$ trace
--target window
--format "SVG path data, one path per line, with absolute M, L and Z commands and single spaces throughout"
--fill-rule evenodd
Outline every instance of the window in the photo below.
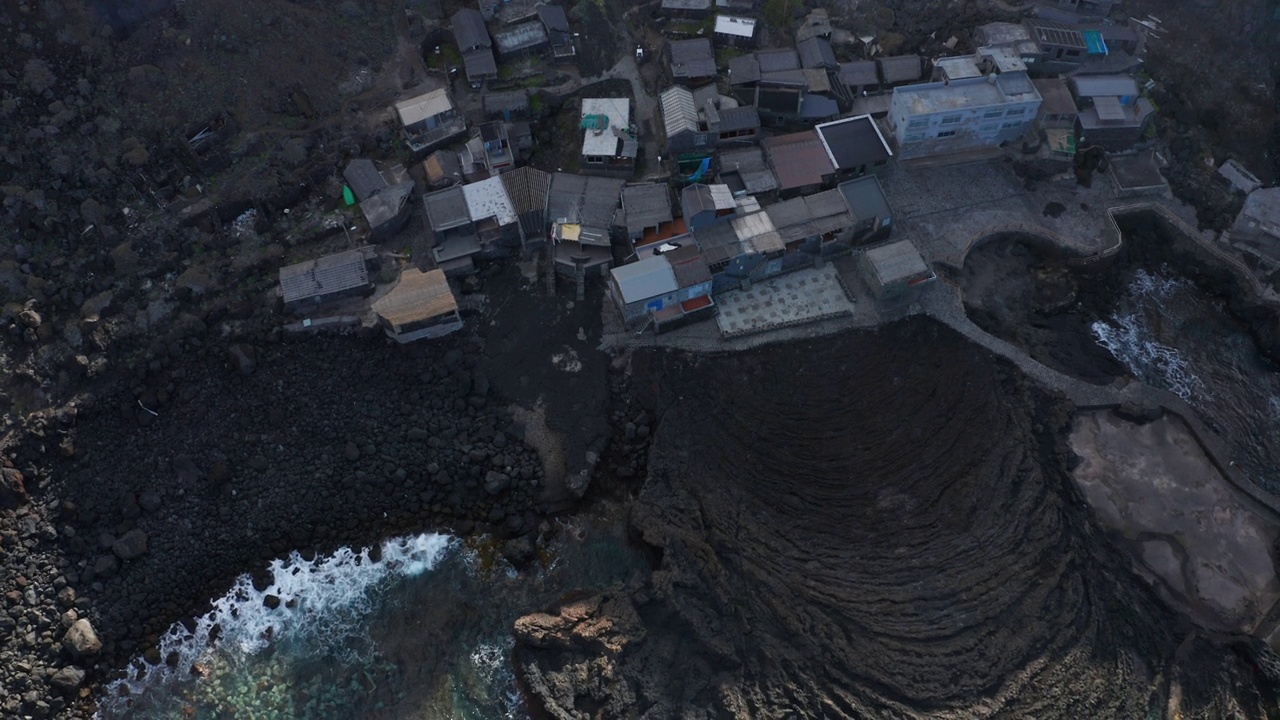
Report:
M 905 136 L 904 141 L 908 143 L 914 142 L 918 142 L 924 139 L 924 135 L 921 133 L 913 133 Z
M 908 123 L 908 128 L 913 129 L 917 129 L 927 127 L 928 123 L 928 118 L 913 118 Z
M 1004 111 L 999 109 L 995 110 L 990 110 L 986 111 L 983 115 L 984 119 L 988 119 L 999 118 L 1004 116 Z
M 1019 127 L 1023 124 L 1020 122 L 1014 122 L 1009 122 L 1003 123 L 1001 127 L 1004 129 L 1009 129 Z
M 586 159 L 587 162 L 593 164 L 603 164 L 605 159 L 601 156 L 587 156 Z
M 1010 117 L 1025 115 L 1027 109 L 1025 107 L 1021 108 L 1013 108 L 1009 109 L 1005 114 Z
M 995 131 L 999 128 L 999 124 L 988 124 L 980 126 L 979 131 L 981 133 L 990 133 Z
M 1078 49 L 1068 49 L 1065 54 L 1068 57 L 1078 57 L 1080 53 Z
M 942 138 L 951 137 L 956 135 L 957 131 L 953 130 L 948 130 L 946 131 L 942 131 L 937 134 L 937 138 Z
M 949 116 L 945 116 L 941 119 L 940 123 L 944 125 L 955 124 L 959 123 L 962 119 L 962 115 L 951 115 Z

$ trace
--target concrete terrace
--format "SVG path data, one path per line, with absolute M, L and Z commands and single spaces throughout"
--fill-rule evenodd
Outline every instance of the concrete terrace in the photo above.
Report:
M 743 289 L 722 294 L 717 302 L 719 310 L 715 320 L 725 338 L 777 329 L 835 317 L 853 315 L 853 303 L 844 291 L 837 268 L 829 266 L 801 270 Z

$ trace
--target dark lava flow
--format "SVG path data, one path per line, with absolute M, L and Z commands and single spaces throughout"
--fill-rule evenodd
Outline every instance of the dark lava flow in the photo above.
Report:
M 1171 692 L 1184 717 L 1267 717 L 1276 708 L 1274 656 L 1250 641 L 1205 637 L 1160 604 L 1095 528 L 1067 473 L 1071 455 L 1064 441 L 1069 408 L 1032 387 L 1019 373 L 932 320 L 917 319 L 880 329 L 722 357 L 646 351 L 632 359 L 636 375 L 661 378 L 655 402 L 660 418 L 648 478 L 633 509 L 633 526 L 663 557 L 648 583 L 565 604 L 518 621 L 516 657 L 527 689 L 552 717 L 877 717 L 1143 718 L 1165 716 Z

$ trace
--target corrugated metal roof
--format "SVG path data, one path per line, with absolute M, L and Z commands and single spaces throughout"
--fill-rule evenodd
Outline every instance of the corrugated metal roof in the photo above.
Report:
M 726 184 L 709 184 L 708 188 L 711 204 L 714 209 L 718 210 L 733 209 L 736 205 L 731 191 Z
M 674 273 L 668 260 L 662 254 L 615 268 L 610 271 L 625 303 L 630 304 L 673 293 L 679 289 Z
M 761 51 L 754 54 L 761 73 L 800 69 L 800 57 L 795 49 L 780 49 L 776 50 Z
M 609 231 L 619 204 L 625 179 L 581 175 L 559 172 L 552 175 L 547 204 L 547 219 L 549 223 L 566 222 L 582 224 L 582 243 L 606 246 L 610 244 Z
M 516 52 L 539 46 L 548 42 L 548 33 L 540 20 L 534 20 L 512 26 L 494 35 L 494 43 L 499 53 L 504 54 Z
M 279 278 L 283 299 L 286 304 L 309 298 L 337 293 L 369 284 L 365 262 L 366 248 L 347 251 L 284 267 L 279 270 Z
M 763 142 L 771 166 L 778 179 L 779 189 L 786 190 L 811 185 L 821 184 L 826 176 L 834 172 L 834 168 L 819 137 L 815 131 L 810 130 L 801 132 L 767 138 Z
M 929 273 L 929 267 L 913 243 L 907 239 L 867 250 L 865 255 L 882 285 L 905 281 Z
M 1125 112 L 1119 98 L 1114 96 L 1094 97 L 1094 107 L 1100 121 L 1123 121 L 1125 118 Z
M 763 150 L 759 147 L 749 147 L 722 152 L 719 158 L 720 174 L 724 175 L 735 173 L 741 181 L 746 192 L 752 194 L 769 192 L 777 188 L 777 181 L 765 160 Z
M 469 80 L 477 80 L 496 75 L 497 71 L 497 65 L 492 51 L 487 48 L 465 52 L 463 58 L 465 71 Z
M 725 108 L 720 110 L 720 123 L 719 128 L 720 132 L 736 131 L 759 128 L 760 122 L 758 111 L 753 105 L 734 108 Z
M 686 88 L 677 85 L 669 88 L 660 94 L 660 100 L 663 116 L 664 125 L 667 137 L 671 138 L 681 132 L 696 132 L 698 126 L 697 117 L 697 111 L 692 92 Z
M 744 38 L 753 38 L 757 20 L 747 18 L 725 15 L 717 15 L 714 29 L 715 33 Z
M 396 286 L 372 304 L 373 311 L 394 327 L 401 327 L 412 323 L 431 319 L 456 312 L 458 306 L 443 270 L 437 268 L 424 272 L 415 267 L 403 270 Z
M 454 109 L 454 105 L 445 88 L 440 88 L 422 95 L 396 103 L 395 107 L 403 125 L 408 126 Z

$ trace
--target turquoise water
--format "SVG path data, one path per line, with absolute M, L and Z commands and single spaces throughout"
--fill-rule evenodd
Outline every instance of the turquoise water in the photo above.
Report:
M 555 540 L 545 545 L 536 568 L 519 574 L 501 558 L 499 545 L 484 537 L 465 542 L 447 535 L 429 534 L 390 539 L 381 545 L 381 554 L 349 549 L 307 560 L 295 555 L 272 562 L 273 584 L 259 592 L 245 576 L 190 628 L 176 624 L 161 644 L 161 661 L 154 666 L 135 658 L 124 677 L 111 683 L 99 703 L 98 718 L 114 718 L 352 718 L 450 718 L 461 720 L 527 717 L 511 666 L 512 624 L 520 615 L 545 608 L 567 593 L 626 581 L 649 570 L 644 554 L 626 544 L 616 522 L 586 521 L 558 528 Z

